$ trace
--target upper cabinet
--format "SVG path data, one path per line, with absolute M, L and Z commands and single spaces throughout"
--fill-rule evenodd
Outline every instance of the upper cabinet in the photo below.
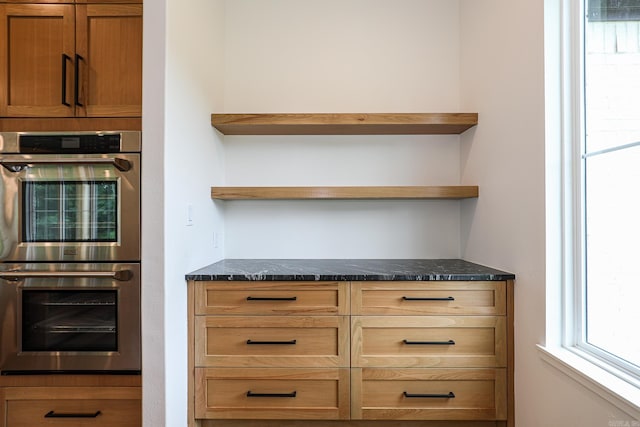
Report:
M 211 120 L 212 126 L 222 133 L 228 135 L 379 135 L 402 134 L 459 134 L 478 124 L 478 113 L 351 113 L 349 114 L 211 114 Z
M 0 4 L 0 33 L 8 35 L 0 43 L 0 117 L 140 117 L 142 100 L 142 4 L 118 4 L 103 1 L 99 4 L 77 0 L 75 4 L 40 4 L 17 2 Z

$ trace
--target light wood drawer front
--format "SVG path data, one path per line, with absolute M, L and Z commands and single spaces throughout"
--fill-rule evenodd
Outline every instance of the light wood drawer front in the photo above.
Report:
M 352 366 L 357 367 L 500 367 L 506 367 L 506 322 L 504 317 L 466 316 L 448 317 L 434 316 L 412 317 L 397 316 L 393 317 L 352 317 Z
M 141 427 L 142 421 L 141 387 L 7 387 L 0 393 L 6 403 L 5 409 L 6 427 L 61 426 L 65 427 L 108 426 Z
M 221 367 L 349 367 L 349 321 L 347 316 L 291 317 L 282 317 L 272 316 L 264 317 L 196 316 L 196 366 Z
M 216 419 L 349 419 L 349 369 L 282 369 L 278 368 L 262 369 L 212 369 L 196 368 L 196 418 Z
M 352 315 L 506 315 L 506 282 L 502 281 L 472 282 L 352 282 L 351 289 Z
M 336 282 L 200 282 L 196 283 L 195 308 L 196 314 L 226 315 L 347 315 L 349 310 L 348 295 L 348 284 Z
M 506 402 L 506 369 L 384 369 L 365 368 L 352 370 L 353 391 L 352 396 L 352 419 L 457 420 L 505 420 L 507 415 Z

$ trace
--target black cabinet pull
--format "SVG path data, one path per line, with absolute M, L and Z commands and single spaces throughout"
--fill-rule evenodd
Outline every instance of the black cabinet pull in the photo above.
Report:
M 406 301 L 455 301 L 455 298 L 450 296 L 448 297 L 411 297 L 403 296 L 402 299 Z
M 75 69 L 74 92 L 74 101 L 76 106 L 80 106 L 80 107 L 84 106 L 81 102 L 80 104 L 79 95 L 79 90 L 80 84 L 79 82 L 80 78 L 79 71 L 80 61 L 85 59 L 80 55 L 76 53 L 75 58 Z
M 407 345 L 455 345 L 455 341 L 454 340 L 442 341 L 411 341 L 404 339 L 403 343 Z
M 456 397 L 454 393 L 452 392 L 447 393 L 449 394 L 412 394 L 405 391 L 403 394 L 405 398 L 454 398 Z
M 248 301 L 296 301 L 298 297 L 253 297 L 249 296 L 245 299 Z
M 67 70 L 67 61 L 71 61 L 71 57 L 62 52 L 62 70 L 61 93 L 61 104 L 70 107 L 71 105 L 67 102 L 66 97 L 67 88 L 66 84 Z
M 290 393 L 255 393 L 251 391 L 247 391 L 246 396 L 247 397 L 267 397 L 288 398 L 295 398 L 297 394 L 297 390 Z
M 101 415 L 101 411 L 97 411 L 94 413 L 56 413 L 52 410 L 45 414 L 43 418 L 96 418 Z
M 282 341 L 256 341 L 248 339 L 246 342 L 247 345 L 295 345 L 297 341 L 298 340 Z

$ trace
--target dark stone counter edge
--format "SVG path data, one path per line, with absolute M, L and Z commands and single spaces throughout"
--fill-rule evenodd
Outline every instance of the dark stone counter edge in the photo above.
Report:
M 188 274 L 185 276 L 186 280 L 203 281 L 494 281 L 515 280 L 515 274 L 506 273 L 504 274 L 437 274 L 415 275 L 377 275 L 373 274 L 357 275 L 301 275 L 297 274 L 289 275 L 259 274 L 213 274 L 209 275 L 205 274 Z

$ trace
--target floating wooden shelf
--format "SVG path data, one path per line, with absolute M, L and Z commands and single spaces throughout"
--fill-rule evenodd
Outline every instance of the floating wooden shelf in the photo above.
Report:
M 459 134 L 478 124 L 478 113 L 373 113 L 371 114 L 211 114 L 211 120 L 212 126 L 225 135 L 353 135 L 426 134 Z
M 224 200 L 282 200 L 305 199 L 453 199 L 474 198 L 478 197 L 478 186 L 377 186 L 373 187 L 211 187 L 211 199 Z

